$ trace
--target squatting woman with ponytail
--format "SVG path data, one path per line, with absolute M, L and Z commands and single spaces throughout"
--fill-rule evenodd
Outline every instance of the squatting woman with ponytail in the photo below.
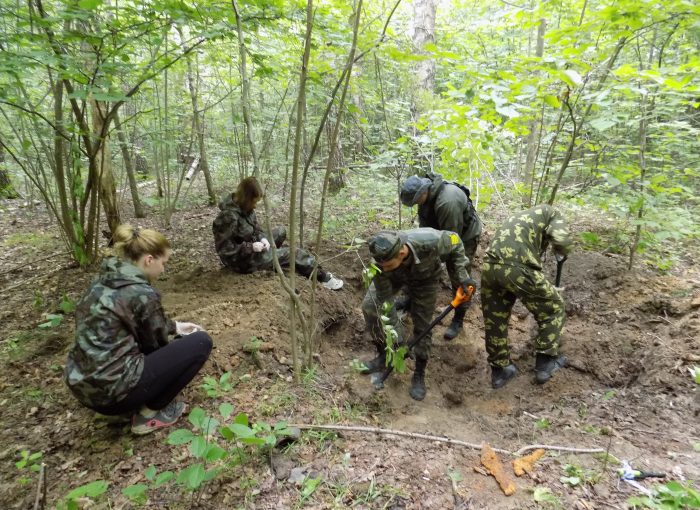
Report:
M 172 250 L 169 243 L 161 233 L 150 229 L 139 229 L 125 223 L 119 226 L 114 234 L 114 248 L 117 256 L 108 258 L 103 262 L 100 273 L 77 305 L 75 345 L 68 356 L 65 371 L 66 383 L 76 398 L 87 407 L 107 416 L 130 415 L 132 433 L 143 434 L 174 424 L 184 411 L 185 405 L 175 397 L 197 374 L 208 358 L 212 348 L 211 338 L 196 324 L 170 321 L 164 313 L 159 292 L 150 285 L 163 273 Z M 182 336 L 169 343 L 168 337 L 175 334 Z

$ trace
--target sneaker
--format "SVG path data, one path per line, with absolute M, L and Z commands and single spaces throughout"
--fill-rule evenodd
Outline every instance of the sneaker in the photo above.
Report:
M 516 367 L 512 363 L 504 367 L 492 366 L 492 386 L 494 389 L 498 389 L 504 386 L 508 381 L 516 376 L 518 372 Z
M 551 356 L 539 353 L 536 356 L 536 382 L 539 384 L 543 384 L 550 380 L 553 373 L 567 365 L 567 359 L 563 356 Z
M 338 290 L 342 288 L 344 284 L 343 280 L 337 278 L 331 273 L 327 273 L 329 278 L 326 282 L 321 282 L 321 285 L 325 288 L 331 290 Z
M 155 415 L 149 418 L 144 416 L 139 413 L 135 414 L 132 418 L 131 430 L 133 434 L 142 435 L 150 433 L 161 428 L 167 427 L 175 424 L 183 413 L 186 407 L 184 402 L 172 401 L 163 409 L 157 411 Z

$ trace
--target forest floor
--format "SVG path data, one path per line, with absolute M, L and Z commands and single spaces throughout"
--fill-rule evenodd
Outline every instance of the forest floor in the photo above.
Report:
M 341 291 L 316 290 L 318 319 L 323 328 L 315 366 L 298 385 L 292 382 L 286 296 L 274 274 L 236 275 L 223 270 L 214 252 L 210 229 L 217 207 L 195 206 L 176 213 L 170 229 L 163 229 L 176 248 L 166 273 L 157 284 L 170 317 L 202 324 L 214 338 L 214 350 L 201 375 L 183 392 L 190 409 L 198 406 L 214 416 L 223 401 L 233 405 L 234 413 L 245 412 L 252 422 L 358 425 L 434 435 L 514 451 L 531 444 L 604 449 L 610 456 L 548 450 L 529 476 L 514 477 L 508 453 L 498 454 L 518 490 L 507 498 L 493 478 L 478 471 L 480 451 L 433 440 L 362 432 L 303 431 L 300 439 L 269 457 L 251 450 L 242 462 L 190 494 L 170 485 L 150 490 L 144 508 L 261 509 L 313 508 L 498 509 L 554 508 L 577 509 L 627 508 L 627 499 L 642 493 L 618 479 L 616 459 L 629 461 L 635 469 L 666 472 L 668 480 L 700 482 L 700 387 L 690 378 L 689 369 L 700 364 L 700 274 L 698 266 L 686 262 L 667 275 L 642 268 L 626 271 L 626 258 L 576 249 L 565 264 L 563 278 L 567 315 L 563 350 L 572 363 L 544 386 L 534 384 L 532 338 L 536 323 L 518 303 L 509 326 L 518 377 L 503 389 L 493 391 L 483 343 L 483 323 L 477 295 L 461 335 L 452 343 L 441 339 L 445 324 L 436 328 L 427 373 L 427 397 L 420 403 L 409 398 L 410 373 L 392 375 L 383 391 L 375 391 L 367 378 L 354 372 L 349 362 L 374 355 L 365 337 L 360 305 L 364 292 L 361 275 L 367 248 L 347 249 L 352 239 L 338 239 L 322 248 L 323 265 L 347 282 Z M 16 467 L 21 451 L 42 452 L 47 484 L 47 508 L 54 508 L 71 489 L 97 479 L 109 480 L 108 492 L 89 508 L 135 508 L 120 490 L 145 481 L 146 467 L 177 472 L 193 461 L 183 446 L 166 446 L 167 431 L 136 438 L 126 428 L 107 425 L 74 401 L 62 381 L 62 368 L 74 334 L 71 314 L 55 327 L 41 328 L 46 313 L 56 313 L 64 294 L 78 300 L 95 274 L 73 267 L 61 251 L 56 230 L 45 211 L 22 208 L 18 201 L 0 203 L 0 509 L 34 508 L 38 473 Z M 204 392 L 202 376 L 218 377 L 231 371 L 234 388 Z M 360 230 L 363 238 L 381 227 L 381 215 L 371 215 Z M 485 215 L 487 227 L 480 254 L 499 219 Z M 447 306 L 451 293 L 444 285 L 435 314 Z M 302 279 L 302 298 L 308 301 L 311 291 Z M 664 480 L 642 480 L 640 484 L 648 489 Z M 580 223 L 572 218 L 573 231 L 587 230 Z M 251 337 L 263 342 L 250 353 Z M 328 216 L 334 219 L 345 213 L 339 208 Z M 547 262 L 547 273 L 553 278 L 553 261 Z M 141 225 L 157 225 L 154 220 L 138 220 Z M 183 418 L 181 427 L 192 428 Z

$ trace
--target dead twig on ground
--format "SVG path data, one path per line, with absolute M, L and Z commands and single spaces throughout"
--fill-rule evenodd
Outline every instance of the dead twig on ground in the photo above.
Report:
M 43 510 L 45 505 L 46 495 L 46 489 L 45 476 L 46 464 L 42 462 L 40 468 L 37 488 L 35 500 L 33 510 Z
M 290 424 L 289 427 L 295 427 L 300 429 L 311 430 L 315 429 L 322 430 L 347 431 L 352 432 L 364 432 L 399 436 L 433 441 L 467 447 L 473 449 L 481 450 L 484 444 L 479 444 L 471 443 L 442 436 L 438 436 L 402 431 L 398 430 L 364 426 L 330 425 L 298 424 Z M 592 448 L 590 449 L 551 445 L 527 445 L 514 452 L 505 449 L 493 448 L 493 451 L 504 454 L 516 456 L 520 456 L 531 450 L 540 449 L 573 453 L 606 453 L 606 450 L 601 448 Z
M 65 251 L 58 251 L 47 256 L 28 262 L 23 262 L 20 264 L 14 266 L 9 269 L 0 272 L 0 276 L 17 270 L 18 269 L 26 267 L 38 262 L 40 262 L 57 256 L 66 253 Z

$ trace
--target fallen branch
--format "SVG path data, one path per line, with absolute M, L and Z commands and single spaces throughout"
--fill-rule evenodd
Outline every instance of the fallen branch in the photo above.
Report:
M 37 490 L 33 510 L 39 510 L 44 508 L 46 496 L 45 483 L 44 476 L 45 478 L 45 472 L 46 464 L 42 462 L 40 467 Z
M 356 432 L 364 432 L 422 439 L 467 447 L 473 449 L 481 450 L 483 445 L 481 444 L 470 443 L 442 436 L 437 436 L 382 428 L 363 426 L 327 425 L 301 424 L 290 424 L 287 426 L 308 430 L 328 430 Z M 496 448 L 492 448 L 493 451 L 504 454 L 516 456 L 520 456 L 531 450 L 538 449 L 575 453 L 606 453 L 606 450 L 601 448 L 593 448 L 589 449 L 550 445 L 527 445 L 514 452 L 507 450 Z
M 606 450 L 601 448 L 580 448 L 568 447 L 552 445 L 527 445 L 512 453 L 512 455 L 517 456 L 521 456 L 525 453 L 531 450 L 542 449 L 552 451 L 556 451 L 574 453 L 606 453 Z
M 10 268 L 11 269 L 3 270 L 0 275 L 3 275 L 9 273 L 21 268 L 25 268 L 35 263 L 49 259 L 57 256 L 66 253 L 66 252 L 62 250 L 41 258 L 28 262 L 23 262 Z

